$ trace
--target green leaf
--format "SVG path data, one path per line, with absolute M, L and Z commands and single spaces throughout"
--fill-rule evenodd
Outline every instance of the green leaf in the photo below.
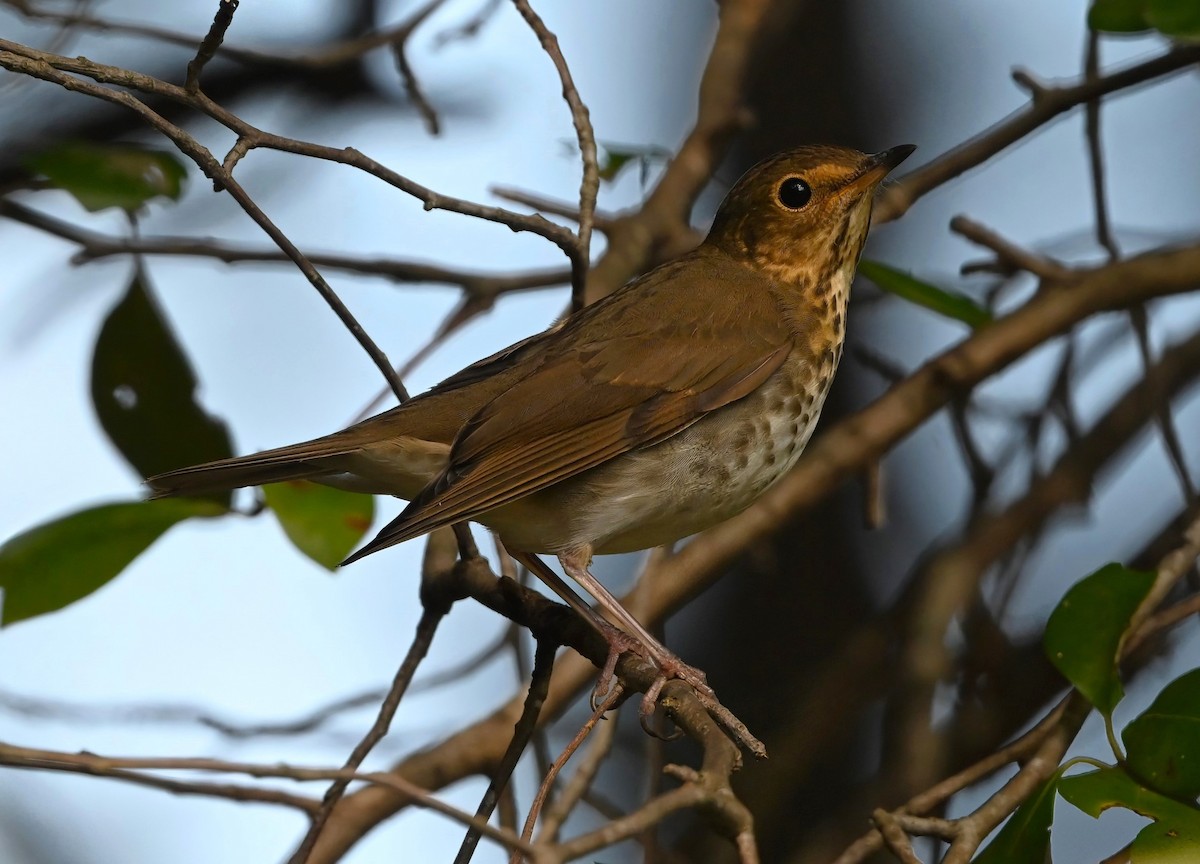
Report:
M 149 290 L 144 274 L 137 272 L 121 301 L 112 309 L 103 324 L 93 354 L 91 384 L 92 400 L 102 427 L 124 457 L 144 476 L 233 455 L 229 432 L 223 422 L 207 414 L 194 399 L 197 381 L 191 366 Z M 232 499 L 229 491 L 204 496 L 228 506 Z
M 1200 3 L 1195 0 L 1148 0 L 1145 18 L 1151 25 L 1165 35 L 1191 39 L 1200 38 Z
M 1108 716 L 1123 696 L 1117 665 L 1121 641 L 1133 613 L 1146 596 L 1155 579 L 1155 573 L 1130 570 L 1116 562 L 1101 568 L 1072 587 L 1050 616 L 1044 638 L 1044 648 L 1051 662 L 1095 707 Z
M 1200 854 L 1200 810 L 1145 788 L 1121 768 L 1110 767 L 1063 778 L 1059 782 L 1059 793 L 1069 802 L 1094 818 L 1098 818 L 1103 811 L 1115 807 L 1128 809 L 1155 821 L 1140 832 L 1134 842 L 1131 851 L 1133 864 L 1194 864 Z
M 1200 859 L 1200 812 L 1183 813 L 1183 818 L 1164 818 L 1144 827 L 1134 840 L 1131 849 L 1131 864 L 1196 864 Z
M 374 517 L 374 497 L 353 493 L 305 481 L 291 481 L 264 486 L 263 490 L 267 504 L 276 515 L 287 536 L 300 551 L 323 567 L 332 570 L 351 552 L 371 525 Z
M 1036 790 L 1010 817 L 995 837 L 973 860 L 974 864 L 1042 864 L 1050 861 L 1050 830 L 1053 817 L 1058 778 L 1057 772 Z
M 79 511 L 33 528 L 10 539 L 0 547 L 0 587 L 4 590 L 1 624 L 5 625 L 59 609 L 94 592 L 116 576 L 164 532 L 182 519 L 220 515 L 225 509 L 205 500 L 173 499 L 147 502 L 109 504 Z
M 598 161 L 598 173 L 601 180 L 607 183 L 613 182 L 628 165 L 640 165 L 642 176 L 642 184 L 646 184 L 648 167 L 655 162 L 667 162 L 671 157 L 671 152 L 663 148 L 648 145 L 644 146 L 598 141 L 599 148 Z M 574 142 L 567 142 L 572 148 L 574 152 L 578 152 Z
M 1200 669 L 1195 669 L 1181 676 L 1166 686 L 1146 711 L 1127 725 L 1122 734 L 1127 752 L 1127 762 L 1130 770 L 1151 788 L 1173 797 L 1193 800 L 1200 796 Z
M 1125 808 L 1151 819 L 1186 822 L 1192 819 L 1200 819 L 1200 811 L 1144 787 L 1121 767 L 1106 767 L 1099 769 L 1061 778 L 1058 785 L 1059 794 L 1070 803 L 1094 818 L 1098 818 L 1103 811 L 1115 807 Z
M 861 260 L 857 271 L 885 291 L 913 303 L 924 307 L 946 317 L 961 321 L 976 329 L 992 321 L 992 314 L 966 295 L 942 289 L 917 279 L 911 275 L 877 262 Z
M 625 166 L 639 157 L 638 153 L 631 151 L 624 151 L 614 150 L 606 147 L 599 161 L 598 169 L 599 177 L 603 182 L 613 182 Z
M 1151 25 L 1147 18 L 1147 0 L 1094 0 L 1088 14 L 1088 26 L 1093 30 L 1106 32 L 1127 33 L 1144 31 L 1150 29 Z
M 133 212 L 155 197 L 179 198 L 187 171 L 181 160 L 170 152 L 152 150 L 126 144 L 67 143 L 34 155 L 26 159 L 28 167 L 46 177 L 51 184 L 70 193 L 87 209 L 94 212 L 110 207 L 118 207 Z

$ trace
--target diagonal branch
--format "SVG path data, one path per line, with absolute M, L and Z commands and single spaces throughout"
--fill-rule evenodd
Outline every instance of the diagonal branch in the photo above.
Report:
M 929 192 L 982 163 L 1064 113 L 1091 100 L 1184 70 L 1200 61 L 1200 44 L 1175 48 L 1149 60 L 1136 63 L 1114 72 L 1075 83 L 1051 86 L 1037 85 L 1029 104 L 983 132 L 955 147 L 887 187 L 878 200 L 873 217 L 877 223 L 898 219 L 918 200 Z M 1014 77 L 1024 81 L 1029 81 L 1027 73 L 1015 72 Z

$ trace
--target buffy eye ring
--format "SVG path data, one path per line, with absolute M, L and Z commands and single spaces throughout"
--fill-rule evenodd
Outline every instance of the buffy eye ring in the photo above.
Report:
M 779 202 L 785 207 L 792 210 L 799 210 L 808 204 L 812 196 L 812 190 L 808 183 L 799 177 L 789 177 L 780 184 L 777 194 Z

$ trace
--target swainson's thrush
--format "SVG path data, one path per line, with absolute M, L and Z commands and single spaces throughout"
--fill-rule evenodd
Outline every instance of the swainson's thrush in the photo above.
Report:
M 813 430 L 841 355 L 851 279 L 868 233 L 874 189 L 914 148 L 905 144 L 871 156 L 841 147 L 804 147 L 771 157 L 748 171 L 727 194 L 703 245 L 645 275 L 551 329 L 478 362 L 398 407 L 318 440 L 157 475 L 147 481 L 156 496 L 200 493 L 298 479 L 408 499 L 408 508 L 347 562 L 452 523 L 475 519 L 497 532 L 507 548 L 527 562 L 537 553 L 554 553 L 573 579 L 649 646 L 651 657 L 668 667 L 674 659 L 587 571 L 592 555 L 640 550 L 683 538 L 741 512 L 795 463 Z

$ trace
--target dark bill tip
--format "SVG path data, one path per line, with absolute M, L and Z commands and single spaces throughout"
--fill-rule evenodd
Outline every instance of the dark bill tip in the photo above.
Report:
M 906 159 L 917 149 L 915 145 L 907 144 L 893 147 L 875 154 L 871 158 L 871 167 L 883 167 L 890 171 L 894 169 Z

